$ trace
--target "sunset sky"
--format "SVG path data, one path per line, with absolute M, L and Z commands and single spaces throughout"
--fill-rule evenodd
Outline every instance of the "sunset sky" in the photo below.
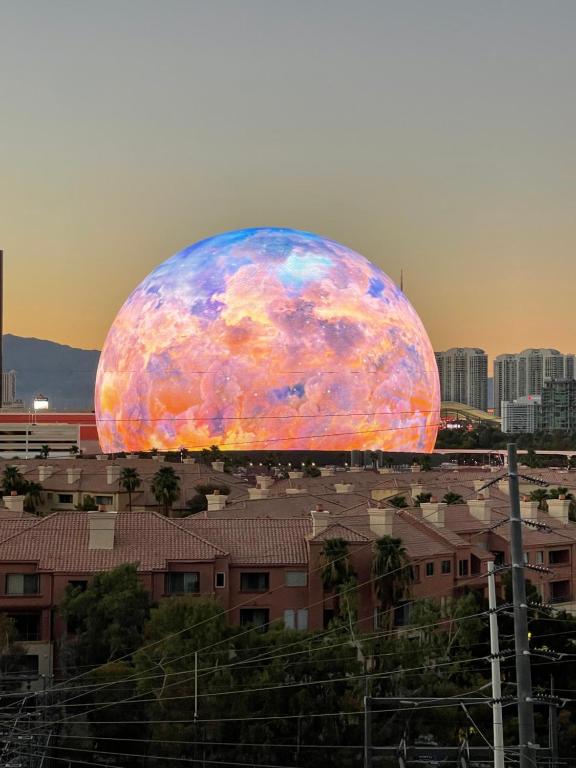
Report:
M 100 349 L 113 318 L 128 294 L 152 268 L 189 243 L 222 231 L 251 226 L 284 226 L 318 232 L 361 252 L 397 280 L 403 267 L 407 294 L 424 321 L 436 349 L 457 345 L 482 346 L 492 355 L 531 346 L 552 346 L 576 353 L 574 312 L 576 280 L 576 99 L 574 95 L 576 8 L 575 0 L 373 0 L 163 0 L 0 0 L 0 246 L 6 251 L 6 332 Z

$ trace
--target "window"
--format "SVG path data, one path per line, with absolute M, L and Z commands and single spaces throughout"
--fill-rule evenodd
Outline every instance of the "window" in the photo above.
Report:
M 504 552 L 500 551 L 495 551 L 493 552 L 494 558 L 494 562 L 496 566 L 500 566 L 504 565 Z
M 529 553 L 525 551 L 523 553 L 523 560 L 524 564 L 528 564 L 529 562 Z
M 13 622 L 16 633 L 17 640 L 22 641 L 36 641 L 40 639 L 40 613 L 16 613 L 7 615 Z
M 410 565 L 409 568 L 410 580 L 413 582 L 418 582 L 420 579 L 420 566 L 418 565 Z
M 551 603 L 567 602 L 571 601 L 570 580 L 564 580 L 562 581 L 551 582 L 550 587 Z
M 285 574 L 285 585 L 289 587 L 306 587 L 308 582 L 308 575 L 306 571 L 287 571 Z
M 240 579 L 241 583 L 241 591 L 246 592 L 266 592 L 269 588 L 269 574 L 266 572 L 249 572 L 245 573 L 241 573 Z
M 240 625 L 255 625 L 258 629 L 258 630 L 263 632 L 267 630 L 269 622 L 269 609 L 252 608 L 240 610 Z
M 37 574 L 8 574 L 6 577 L 6 594 L 11 595 L 30 595 L 39 593 L 39 578 Z
M 224 588 L 225 586 L 225 572 L 216 572 L 215 577 L 215 587 L 218 588 Z
M 549 552 L 549 561 L 550 565 L 569 564 L 570 560 L 570 553 L 568 549 L 563 549 L 561 550 L 554 550 Z
M 112 505 L 113 503 L 113 496 L 103 495 L 96 495 L 94 500 L 97 505 L 101 506 Z
M 544 562 L 544 552 L 542 551 L 537 551 L 536 554 L 536 561 L 535 559 L 536 564 L 543 564 Z
M 427 562 L 426 565 L 426 576 L 433 576 L 434 574 L 434 562 Z
M 187 573 L 171 572 L 166 574 L 165 583 L 165 592 L 168 594 L 182 594 L 199 593 L 199 573 L 195 572 Z
M 404 626 L 408 624 L 410 619 L 410 603 L 401 603 L 394 607 L 394 625 L 399 627 Z
M 469 571 L 469 565 L 468 560 L 459 560 L 458 562 L 458 566 L 459 576 L 467 576 Z
M 58 494 L 58 503 L 61 504 L 72 504 L 73 502 L 73 494 Z
M 449 560 L 442 560 L 441 567 L 441 573 L 444 574 L 450 574 L 451 572 L 451 561 Z
M 284 610 L 284 624 L 287 629 L 308 630 L 308 609 L 301 609 L 299 610 L 289 609 Z

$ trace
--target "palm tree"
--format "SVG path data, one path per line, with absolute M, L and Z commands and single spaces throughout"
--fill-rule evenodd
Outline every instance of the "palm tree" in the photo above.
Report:
M 128 493 L 128 501 L 129 511 L 132 511 L 132 495 L 141 485 L 141 478 L 138 472 L 135 468 L 125 467 L 121 471 L 119 481 L 120 486 Z
M 49 445 L 45 444 L 43 446 L 42 444 L 39 454 L 40 458 L 44 459 L 48 458 L 48 457 L 50 453 L 50 449 Z
M 180 497 L 180 479 L 172 466 L 166 466 L 159 469 L 152 478 L 151 489 L 157 502 L 163 509 L 164 515 L 169 516 L 172 504 Z
M 4 470 L 2 477 L 2 490 L 5 495 L 9 495 L 15 491 L 18 495 L 25 489 L 26 481 L 17 467 L 11 465 L 7 465 Z
M 530 501 L 538 501 L 538 509 L 545 511 L 547 510 L 546 500 L 548 497 L 548 491 L 543 488 L 538 488 L 531 492 L 529 496 Z
M 74 444 L 70 446 L 69 452 L 71 456 L 76 456 L 79 454 L 80 450 L 78 446 L 79 445 Z
M 386 500 L 392 506 L 399 509 L 403 508 L 407 508 L 409 506 L 404 496 L 397 495 Z
M 335 591 L 334 607 L 336 616 L 341 616 L 341 592 L 348 592 L 348 587 L 353 587 L 356 582 L 356 574 L 351 564 L 348 544 L 343 538 L 333 538 L 325 541 L 320 554 L 320 573 L 325 591 Z
M 374 556 L 372 569 L 375 580 L 375 588 L 382 610 L 389 610 L 401 599 L 412 580 L 412 574 L 407 553 L 402 543 L 401 539 L 386 535 L 376 540 L 374 550 Z
M 36 482 L 31 481 L 26 483 L 25 487 L 23 489 L 25 494 L 24 503 L 24 507 L 25 511 L 36 515 L 37 506 L 41 505 L 43 501 L 43 495 L 42 497 L 43 488 L 41 484 Z
M 425 493 L 421 493 L 416 496 L 414 500 L 417 507 L 424 503 L 428 503 L 430 502 L 432 498 L 432 494 L 427 492 Z
M 573 494 L 568 491 L 570 490 L 566 487 L 559 487 L 557 488 L 552 488 L 548 489 L 547 494 L 547 498 L 552 499 L 558 499 L 561 497 L 568 500 L 573 500 L 574 498 Z
M 448 505 L 459 504 L 465 503 L 463 497 L 459 494 L 449 491 L 444 496 L 442 499 L 442 502 Z

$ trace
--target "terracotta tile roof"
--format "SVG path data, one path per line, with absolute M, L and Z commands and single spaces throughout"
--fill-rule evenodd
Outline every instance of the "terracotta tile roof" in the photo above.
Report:
M 367 542 L 374 538 L 374 536 L 370 537 L 367 536 L 339 523 L 334 523 L 318 533 L 318 534 L 310 539 L 312 541 L 325 541 L 331 539 L 342 539 L 348 542 Z
M 308 560 L 307 538 L 312 530 L 311 518 L 303 519 L 282 520 L 261 518 L 241 518 L 217 519 L 194 516 L 179 521 L 181 525 L 187 530 L 215 542 L 230 553 L 231 562 L 237 564 L 253 564 L 305 565 Z
M 170 520 L 153 512 L 119 512 L 116 521 L 114 548 L 110 550 L 88 550 L 89 514 L 82 512 L 57 512 L 19 531 L 15 531 L 0 543 L 0 560 L 18 562 L 37 562 L 39 570 L 61 571 L 82 573 L 111 569 L 123 563 L 138 563 L 140 571 L 164 570 L 168 561 L 181 561 L 190 562 L 211 561 L 226 554 L 223 550 Z

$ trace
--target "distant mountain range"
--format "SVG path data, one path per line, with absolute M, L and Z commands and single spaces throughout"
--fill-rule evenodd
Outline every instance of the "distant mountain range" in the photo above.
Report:
M 5 371 L 17 370 L 17 397 L 23 400 L 29 408 L 35 395 L 42 394 L 49 398 L 51 407 L 57 410 L 93 410 L 94 388 L 96 372 L 100 353 L 98 350 L 86 350 L 63 345 L 50 341 L 33 338 L 27 338 L 6 334 L 3 341 Z

